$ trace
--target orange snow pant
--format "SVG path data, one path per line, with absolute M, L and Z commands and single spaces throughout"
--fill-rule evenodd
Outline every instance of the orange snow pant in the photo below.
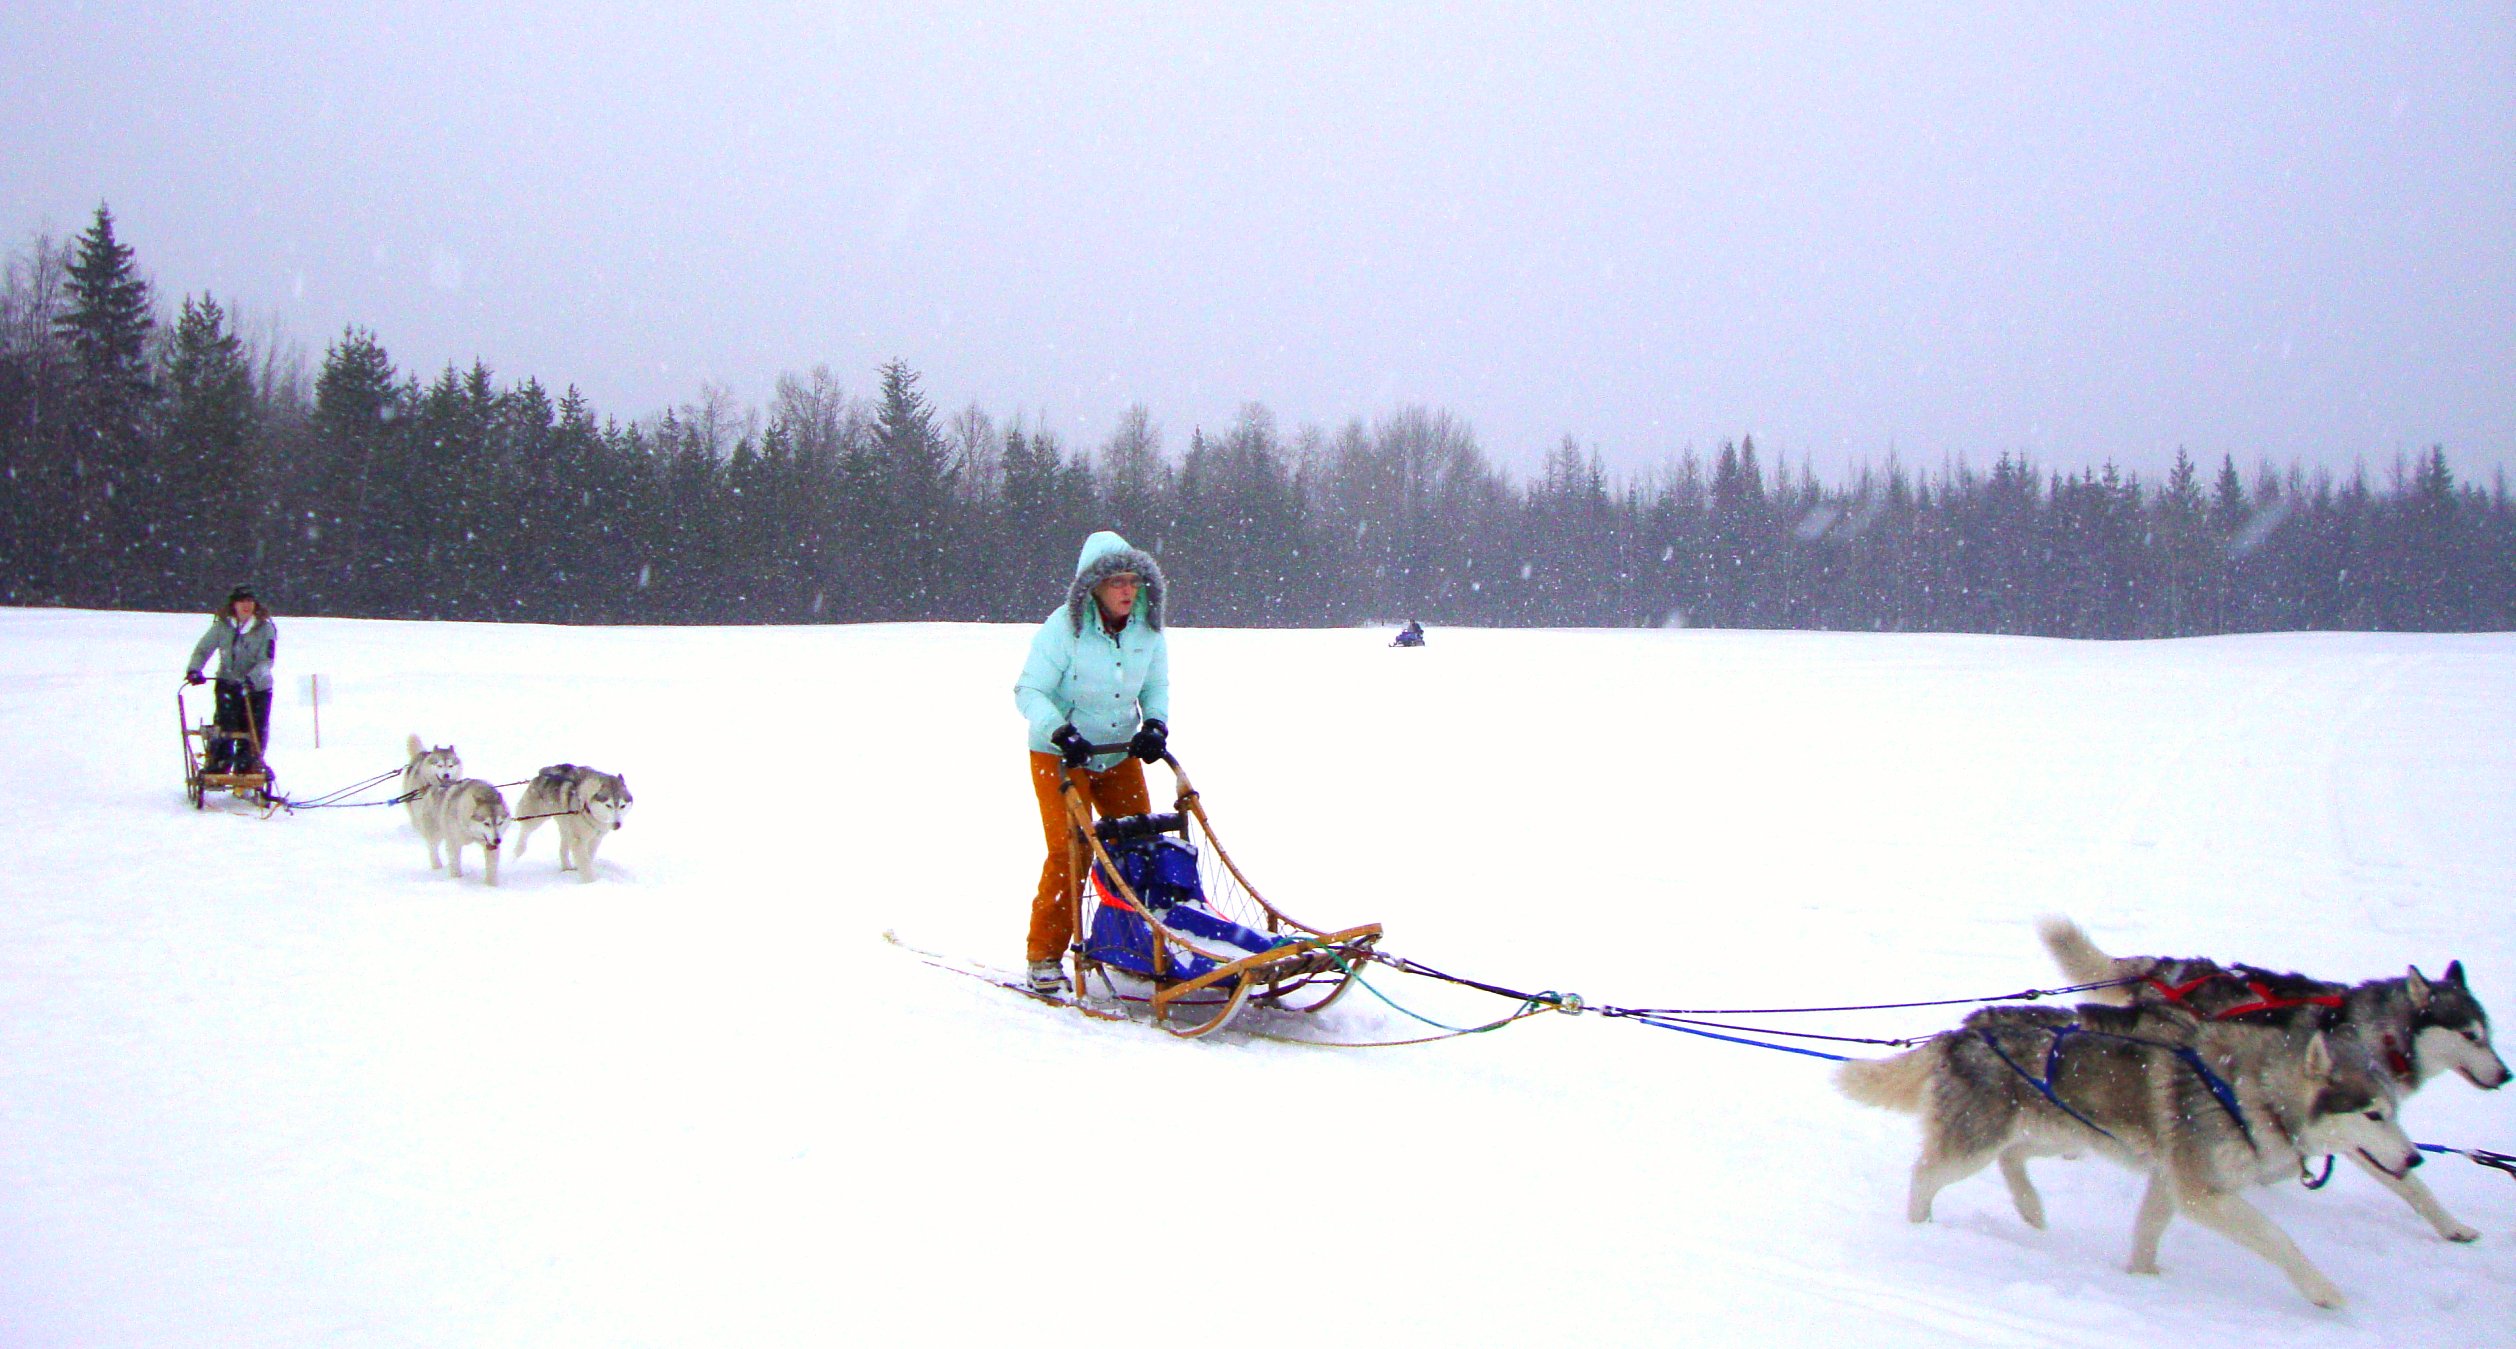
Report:
M 1028 757 L 1047 850 L 1032 906 L 1027 949 L 1027 960 L 1061 959 L 1074 938 L 1072 900 L 1081 879 L 1070 853 L 1072 825 L 1059 788 L 1059 754 L 1034 752 Z M 1144 814 L 1150 810 L 1142 763 L 1132 757 L 1104 771 L 1071 770 L 1079 791 L 1094 817 Z

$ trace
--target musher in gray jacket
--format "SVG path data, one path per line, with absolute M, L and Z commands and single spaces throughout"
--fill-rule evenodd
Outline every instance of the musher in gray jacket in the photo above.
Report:
M 252 731 L 254 741 L 212 740 L 203 768 L 207 772 L 268 772 L 267 766 L 255 752 L 255 742 L 267 750 L 271 737 L 270 713 L 274 686 L 272 670 L 277 644 L 275 623 L 247 586 L 236 587 L 194 648 L 185 674 L 188 684 L 204 684 L 203 668 L 213 651 L 221 658 L 216 681 L 216 725 L 224 731 Z

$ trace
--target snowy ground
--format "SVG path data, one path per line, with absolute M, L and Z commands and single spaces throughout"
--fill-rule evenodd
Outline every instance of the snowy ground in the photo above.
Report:
M 2343 1313 L 2312 1309 L 2266 1264 L 2188 1223 L 2170 1230 L 2160 1279 L 2122 1273 L 2138 1181 L 2101 1163 L 2041 1163 L 2052 1228 L 2025 1229 L 1990 1175 L 1958 1185 L 1922 1229 L 1900 1218 L 1913 1124 L 1839 1099 L 1818 1061 L 1568 1016 L 1420 1049 L 1337 1051 L 1093 1023 L 905 958 L 881 934 L 1012 964 L 1038 847 L 1010 688 L 1027 633 L 1007 626 L 610 630 L 285 619 L 278 765 L 301 796 L 398 765 L 406 732 L 457 745 L 474 771 L 502 782 L 562 758 L 625 771 L 639 803 L 589 887 L 560 876 L 547 830 L 495 889 L 435 876 L 399 810 L 195 814 L 180 798 L 173 692 L 197 617 L 0 610 L 0 820 L 0 1343 L 11 1346 L 1112 1343 L 1185 1334 L 1213 1344 L 2090 1344 L 2475 1345 L 2516 1341 L 2516 1184 L 2452 1157 L 2426 1174 L 2483 1242 L 2454 1247 L 2351 1169 L 2324 1192 L 2264 1191 L 2259 1202 L 2354 1299 Z M 1436 630 L 1425 651 L 1390 651 L 1382 631 L 1175 633 L 1176 741 L 1236 856 L 1283 905 L 1316 922 L 1384 921 L 1391 949 L 1467 975 L 1631 1005 L 1889 1001 L 2054 983 L 2030 921 L 2062 910 L 2118 952 L 2210 953 L 2358 979 L 2463 958 L 2485 1002 L 2516 1009 L 2516 637 L 2283 636 L 2114 646 L 1970 637 Z M 2442 1081 L 2407 1111 L 2417 1138 L 2516 1151 L 2516 1097 Z M 1492 1017 L 1496 1003 L 1392 977 L 1381 987 L 1436 1016 Z M 1337 1034 L 1394 1037 L 1417 1028 L 1358 995 L 1329 1014 Z M 1913 1011 L 1830 1022 L 1856 1035 L 1927 1032 L 1957 1015 Z M 302 676 L 331 683 L 313 750 Z

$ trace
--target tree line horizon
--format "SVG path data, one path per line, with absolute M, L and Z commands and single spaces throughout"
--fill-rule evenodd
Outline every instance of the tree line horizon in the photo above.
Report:
M 503 386 L 483 363 L 422 378 L 399 370 L 371 330 L 348 326 L 312 374 L 276 340 L 250 344 L 214 297 L 185 295 L 170 323 L 104 207 L 66 244 L 40 236 L 0 274 L 0 604 L 128 609 L 205 609 L 232 584 L 249 581 L 284 614 L 597 624 L 1036 620 L 1061 600 L 1083 535 L 1111 527 L 1163 560 L 1173 621 L 1193 625 L 1697 626 L 2138 638 L 2299 629 L 2466 631 L 2516 628 L 2516 514 L 2502 469 L 2488 488 L 2458 479 L 2441 445 L 2395 462 L 2388 480 L 2223 459 L 2211 474 L 2184 453 L 2154 482 L 2110 464 L 2064 472 L 2006 453 L 1986 470 L 1947 460 L 1936 473 L 1864 464 L 1833 484 L 1761 459 L 1751 436 L 1622 475 L 1566 437 L 1524 483 L 1488 459 L 1465 420 L 1422 406 L 1287 433 L 1254 401 L 1218 434 L 1196 429 L 1176 456 L 1142 404 L 1097 445 L 1070 447 L 1054 432 L 970 406 L 942 415 L 896 358 L 855 396 L 824 368 L 781 376 L 765 410 L 703 385 L 700 401 L 625 424 L 531 378 Z

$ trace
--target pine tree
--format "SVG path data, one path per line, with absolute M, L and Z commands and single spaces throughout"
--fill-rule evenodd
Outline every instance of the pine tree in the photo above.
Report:
M 963 598 L 952 556 L 950 452 L 926 397 L 916 388 L 919 375 L 896 358 L 882 367 L 873 428 L 872 484 L 881 509 L 881 523 L 870 543 L 877 553 L 870 560 L 877 588 L 872 595 L 885 618 L 927 617 Z
M 2250 522 L 2251 513 L 2242 478 L 2234 467 L 2232 455 L 2223 455 L 2223 464 L 2215 482 L 2207 521 L 2213 562 L 2211 603 L 2208 631 L 2223 633 L 2253 628 L 2239 594 L 2246 564 L 2231 547 Z
M 1762 581 L 1770 530 L 1764 486 L 1751 435 L 1737 445 L 1724 442 L 1715 464 L 1710 490 L 1712 521 L 1701 561 L 1707 584 L 1704 621 L 1715 626 L 1765 627 Z
M 296 488 L 304 503 L 290 513 L 309 606 L 329 613 L 363 612 L 379 600 L 393 571 L 396 537 L 402 531 L 393 516 L 398 512 L 428 508 L 424 498 L 393 494 L 387 457 L 402 399 L 391 360 L 371 331 L 352 326 L 328 350 L 317 381 L 313 431 L 317 474 Z
M 2197 467 L 2180 445 L 2161 494 L 2154 505 L 2152 543 L 2159 607 L 2146 634 L 2174 637 L 2197 635 L 2214 630 L 2208 620 L 2209 597 L 2217 591 L 2213 547 L 2207 533 L 2206 507 L 2199 487 Z
M 153 390 L 146 355 L 153 322 L 149 284 L 137 274 L 134 250 L 118 241 L 110 208 L 100 203 L 88 231 L 77 240 L 68 274 L 68 307 L 54 320 L 72 361 L 70 496 L 79 517 L 65 549 L 89 596 L 109 602 L 120 594 L 127 575 L 117 561 L 128 543 L 144 535 L 147 511 L 156 506 L 145 480 L 145 420 Z M 121 499 L 136 488 L 139 500 Z
M 1196 432 L 1179 477 L 1180 529 L 1165 571 L 1196 579 L 1187 591 L 1174 579 L 1171 599 L 1179 621 L 1236 625 L 1281 625 L 1298 621 L 1296 604 L 1314 601 L 1319 587 L 1304 557 L 1301 505 L 1270 411 L 1261 404 L 1245 403 L 1230 435 L 1216 441 Z
M 2472 626 L 2471 587 L 2475 578 L 2466 558 L 2462 513 L 2454 478 L 2441 446 L 2434 445 L 2416 461 L 2408 492 L 2399 494 L 2390 513 L 2395 517 L 2390 552 L 2395 586 L 2405 593 L 2393 606 L 2397 627 L 2427 631 L 2459 631 Z
M 2222 467 L 2215 481 L 2210 510 L 2211 524 L 2223 541 L 2242 527 L 2249 513 L 2242 478 L 2234 467 L 2232 455 L 2225 455 Z
M 257 409 L 253 381 L 242 343 L 216 299 L 204 294 L 198 301 L 185 297 L 165 371 L 166 404 L 160 454 L 162 498 L 157 524 L 170 603 L 179 595 L 197 600 L 223 577 L 241 576 L 251 569 L 263 524 L 262 475 L 250 456 Z
M 1063 596 L 1059 566 L 1075 541 L 1057 531 L 1058 476 L 1063 466 L 1055 440 L 1045 434 L 1033 437 L 1017 422 L 1003 431 L 998 471 L 1002 489 L 994 522 L 993 572 L 997 581 L 990 608 L 1009 619 L 1019 619 Z

